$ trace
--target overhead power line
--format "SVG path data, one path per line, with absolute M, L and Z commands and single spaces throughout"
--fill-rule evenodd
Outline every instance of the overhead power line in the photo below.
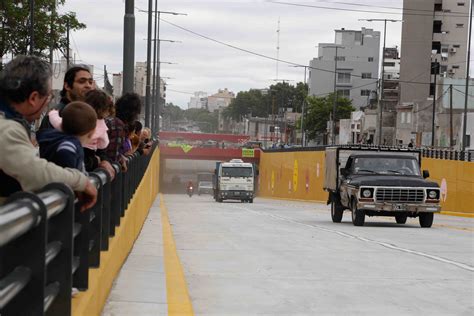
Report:
M 176 24 L 160 18 L 160 20 L 166 23 L 184 31 L 205 39 L 219 44 L 227 47 L 247 53 L 253 55 L 263 58 L 284 63 L 288 64 L 293 66 L 306 67 L 310 69 L 334 74 L 335 73 L 342 73 L 337 71 L 320 68 L 309 66 L 304 65 L 289 61 L 280 59 L 262 54 L 230 44 L 221 41 L 202 34 L 196 32 Z M 404 83 L 416 84 L 425 85 L 431 85 L 427 82 L 405 81 L 399 80 L 399 82 Z M 374 80 L 366 84 L 368 85 L 377 83 L 378 79 Z M 362 76 L 360 75 L 351 74 L 351 77 L 362 78 Z M 465 86 L 463 85 L 455 85 L 458 86 Z M 442 85 L 441 83 L 437 85 Z
M 374 10 L 352 9 L 336 7 L 322 6 L 306 4 L 291 3 L 287 2 L 269 0 L 268 2 L 271 3 L 283 5 L 302 7 L 321 9 L 350 12 L 370 13 L 379 14 L 391 15 L 418 16 L 429 16 L 433 17 L 433 13 L 427 13 L 425 14 L 421 13 L 401 12 L 379 11 Z M 463 17 L 469 18 L 469 14 L 454 14 L 451 12 L 443 14 L 444 17 L 454 17 L 458 18 Z

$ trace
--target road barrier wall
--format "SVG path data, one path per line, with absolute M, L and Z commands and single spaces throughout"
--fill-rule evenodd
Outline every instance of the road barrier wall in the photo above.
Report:
M 324 203 L 327 201 L 327 193 L 323 189 L 325 161 L 325 154 L 324 147 L 292 151 L 291 150 L 267 151 L 261 153 L 259 169 L 259 197 L 312 201 Z M 442 213 L 459 216 L 474 217 L 474 163 L 467 161 L 431 158 L 422 158 L 422 168 L 430 171 L 430 179 L 437 182 L 441 186 L 442 196 Z

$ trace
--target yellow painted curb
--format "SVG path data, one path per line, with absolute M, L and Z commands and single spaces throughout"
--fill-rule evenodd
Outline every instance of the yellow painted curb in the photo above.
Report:
M 151 186 L 150 183 L 154 183 L 158 182 L 157 173 L 159 169 L 159 151 L 155 150 L 148 167 L 138 187 L 125 212 L 125 216 L 121 218 L 120 226 L 116 228 L 115 235 L 113 238 L 109 238 L 109 250 L 100 254 L 100 267 L 96 269 L 89 269 L 89 287 L 87 291 L 81 292 L 72 299 L 72 316 L 88 315 L 100 315 L 107 299 L 114 280 L 121 268 L 133 246 L 139 234 L 154 200 L 157 194 L 158 185 Z
M 168 211 L 165 205 L 163 195 L 160 193 L 160 205 L 163 236 L 163 245 L 164 257 L 166 280 L 168 315 L 194 315 L 192 304 L 190 298 L 182 266 L 177 253 L 176 247 L 168 217 Z
M 450 216 L 464 217 L 469 218 L 474 218 L 474 214 L 458 212 L 444 211 L 443 211 L 439 214 Z

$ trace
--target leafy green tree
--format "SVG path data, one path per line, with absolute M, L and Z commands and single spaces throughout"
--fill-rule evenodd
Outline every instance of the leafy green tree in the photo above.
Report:
M 50 45 L 53 44 L 53 49 L 65 52 L 67 46 L 66 33 L 67 23 L 69 22 L 70 31 L 82 30 L 86 25 L 78 21 L 74 12 L 70 12 L 62 14 L 58 13 L 57 8 L 64 5 L 67 0 L 35 0 L 34 25 L 34 54 L 46 57 L 49 53 Z M 15 55 L 28 53 L 30 44 L 29 25 L 29 0 L 18 0 L 14 1 L 6 0 L 0 0 L 0 55 L 2 56 L 8 53 Z M 52 14 L 55 4 L 57 9 Z
M 184 117 L 190 121 L 192 121 L 198 125 L 203 132 L 210 133 L 214 133 L 217 131 L 218 121 L 218 115 L 216 111 L 211 113 L 205 109 L 201 109 L 193 108 L 184 111 Z
M 163 111 L 163 120 L 173 122 L 181 120 L 184 118 L 184 110 L 183 110 L 178 106 L 177 106 L 172 103 L 168 103 L 164 106 Z
M 265 117 L 273 113 L 276 115 L 283 112 L 288 108 L 292 108 L 295 112 L 301 112 L 301 108 L 304 100 L 307 94 L 308 86 L 300 81 L 295 87 L 286 82 L 282 82 L 270 86 L 269 88 L 260 90 L 255 89 L 239 92 L 236 97 L 224 111 L 224 117 L 237 121 L 241 121 L 244 116 L 249 115 L 261 117 Z
M 307 110 L 305 118 L 305 131 L 310 139 L 314 139 L 318 135 L 327 133 L 327 122 L 329 121 L 332 114 L 334 97 L 334 94 L 330 94 L 325 97 L 319 97 L 309 96 L 307 99 Z M 350 118 L 351 112 L 356 110 L 352 105 L 351 100 L 343 97 L 338 97 L 336 105 L 336 121 L 342 119 Z

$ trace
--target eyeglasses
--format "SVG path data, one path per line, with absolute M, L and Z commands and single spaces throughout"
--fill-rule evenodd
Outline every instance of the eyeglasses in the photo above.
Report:
M 80 78 L 77 80 L 75 80 L 75 83 L 84 84 L 88 82 L 88 83 L 92 85 L 94 82 L 95 81 L 91 78 Z

